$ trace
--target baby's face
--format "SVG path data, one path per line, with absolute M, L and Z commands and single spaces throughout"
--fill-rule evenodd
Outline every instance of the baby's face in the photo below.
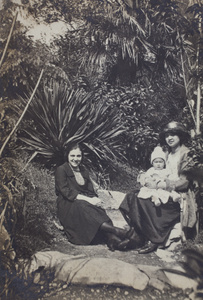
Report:
M 157 158 L 153 160 L 152 164 L 155 169 L 156 170 L 160 170 L 164 169 L 165 165 L 165 161 L 161 158 Z

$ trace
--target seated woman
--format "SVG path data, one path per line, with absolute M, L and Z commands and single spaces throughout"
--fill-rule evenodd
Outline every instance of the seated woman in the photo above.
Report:
M 166 126 L 160 136 L 161 141 L 167 145 L 169 149 L 169 153 L 166 163 L 166 167 L 170 174 L 169 178 L 164 182 L 154 183 L 151 181 L 147 187 L 152 189 L 157 188 L 164 189 L 170 192 L 175 191 L 179 193 L 181 197 L 181 208 L 179 203 L 173 201 L 171 197 L 165 204 L 161 202 L 160 206 L 155 206 L 150 198 L 144 200 L 138 197 L 137 196 L 139 191 L 132 191 L 127 194 L 120 206 L 120 210 L 129 225 L 134 227 L 136 233 L 146 241 L 149 241 L 143 248 L 139 250 L 139 253 L 149 253 L 156 250 L 160 246 L 164 246 L 175 224 L 180 223 L 180 209 L 184 206 L 183 220 L 181 220 L 182 226 L 185 228 L 194 226 L 196 221 L 195 201 L 194 194 L 191 188 L 191 184 L 184 174 L 184 172 L 188 167 L 189 160 L 188 155 L 189 149 L 183 144 L 189 136 L 182 124 L 173 121 Z
M 81 163 L 82 161 L 82 153 L 81 146 L 77 144 L 71 144 L 67 150 L 67 161 L 62 165 L 57 168 L 55 175 L 55 187 L 57 198 L 57 211 L 58 217 L 64 229 L 69 241 L 74 244 L 81 245 L 87 245 L 92 244 L 98 239 L 101 243 L 105 239 L 110 250 L 125 250 L 127 239 L 125 239 L 131 235 L 131 230 L 127 231 L 123 229 L 114 226 L 111 220 L 103 209 L 99 205 L 100 200 L 95 192 L 87 170 Z

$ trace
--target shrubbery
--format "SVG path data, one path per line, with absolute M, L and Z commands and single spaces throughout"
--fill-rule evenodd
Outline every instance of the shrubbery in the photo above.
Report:
M 151 150 L 158 142 L 158 133 L 163 125 L 172 120 L 183 121 L 191 130 L 196 126 L 191 113 L 200 115 L 198 121 L 202 122 L 202 108 L 198 111 L 197 103 L 198 97 L 196 81 L 201 80 L 199 23 L 201 9 L 198 2 L 186 10 L 186 3 L 171 1 L 148 1 L 124 1 L 103 1 L 82 3 L 64 2 L 62 6 L 52 1 L 25 1 L 25 12 L 43 18 L 47 23 L 57 20 L 63 16 L 68 25 L 75 25 L 74 30 L 68 31 L 65 37 L 59 36 L 50 47 L 41 42 L 34 43 L 31 38 L 25 35 L 26 29 L 17 21 L 1 71 L 0 82 L 1 91 L 0 106 L 0 138 L 2 143 L 9 134 L 27 102 L 28 86 L 32 86 L 40 69 L 45 67 L 44 83 L 38 90 L 25 116 L 17 134 L 13 135 L 0 160 L 1 174 L 0 221 L 1 233 L 0 242 L 2 274 L 0 279 L 3 289 L 2 297 L 11 298 L 16 285 L 28 287 L 31 281 L 23 283 L 24 277 L 18 279 L 13 259 L 16 251 L 18 257 L 29 257 L 36 251 L 49 246 L 52 242 L 52 228 L 47 218 L 55 217 L 54 168 L 63 161 L 67 144 L 72 140 L 82 142 L 85 150 L 86 158 L 85 163 L 97 173 L 100 183 L 108 187 L 112 186 L 119 191 L 122 180 L 122 188 L 126 191 L 134 185 L 138 168 L 147 168 Z M 5 46 L 12 19 L 12 14 L 19 5 L 5 0 L 4 7 L 0 12 L 2 24 L 0 31 L 2 46 Z M 200 135 L 190 143 L 191 155 L 195 160 L 195 166 L 198 170 L 202 168 L 202 136 Z M 18 107 L 18 115 L 11 111 L 10 106 Z M 29 164 L 29 160 L 34 158 L 36 163 Z M 47 18 L 47 4 L 50 12 Z M 22 96 L 16 100 L 16 93 Z M 25 292 L 27 299 L 31 296 Z

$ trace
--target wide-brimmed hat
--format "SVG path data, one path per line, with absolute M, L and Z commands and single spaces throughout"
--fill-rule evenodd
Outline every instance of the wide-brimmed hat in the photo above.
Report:
M 160 139 L 162 142 L 165 141 L 165 135 L 168 133 L 176 134 L 180 137 L 185 141 L 189 139 L 190 136 L 186 129 L 181 123 L 174 121 L 172 121 L 165 126 L 163 130 L 159 135 Z

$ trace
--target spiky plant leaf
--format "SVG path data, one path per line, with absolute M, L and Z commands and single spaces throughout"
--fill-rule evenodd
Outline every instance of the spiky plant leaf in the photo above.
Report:
M 36 152 L 40 155 L 56 164 L 61 162 L 68 144 L 73 141 L 83 143 L 87 152 L 87 161 L 92 167 L 108 165 L 112 166 L 118 158 L 122 158 L 122 147 L 119 138 L 124 131 L 124 127 L 116 111 L 111 109 L 101 98 L 97 99 L 97 96 L 91 93 L 86 93 L 82 90 L 74 90 L 68 86 L 67 87 L 54 81 L 48 86 L 44 86 L 42 91 L 38 91 L 28 109 L 21 127 L 19 131 L 19 140 L 24 143 L 27 149 Z M 21 100 L 24 105 L 26 104 L 26 98 L 21 97 Z M 20 116 L 21 109 L 18 106 L 18 111 Z

